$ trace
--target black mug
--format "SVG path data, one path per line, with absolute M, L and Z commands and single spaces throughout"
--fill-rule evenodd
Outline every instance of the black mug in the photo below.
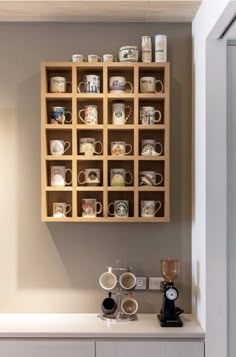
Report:
M 101 308 L 104 314 L 108 315 L 112 314 L 116 311 L 117 305 L 116 301 L 111 297 L 111 293 L 109 293 L 109 297 L 105 298 L 102 303 L 101 306 Z

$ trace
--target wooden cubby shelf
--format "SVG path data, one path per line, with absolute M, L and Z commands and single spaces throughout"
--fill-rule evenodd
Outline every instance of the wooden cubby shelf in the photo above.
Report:
M 169 63 L 83 63 L 61 62 L 43 62 L 41 66 L 41 220 L 47 222 L 168 222 L 170 217 L 169 167 L 170 161 L 169 145 L 170 125 L 170 73 Z M 152 93 L 140 93 L 140 81 L 141 77 L 155 77 L 164 92 Z M 125 77 L 125 80 L 132 83 L 133 91 L 128 92 L 110 92 L 110 77 Z M 82 82 L 86 76 L 88 82 L 91 75 L 98 76 L 100 83 L 100 91 L 96 89 L 94 93 L 86 93 Z M 121 218 L 116 215 L 113 208 L 109 210 L 109 204 L 119 201 L 128 201 L 128 214 Z M 120 124 L 116 121 L 113 125 L 113 112 L 119 102 L 128 112 L 126 123 Z M 145 205 L 145 201 L 155 201 L 158 208 L 153 216 L 147 216 L 140 204 Z M 51 84 L 51 77 L 53 81 L 59 80 L 66 82 L 66 92 L 60 93 L 54 93 Z M 84 123 L 85 111 L 94 107 L 97 114 L 94 124 Z M 114 146 L 118 142 L 126 143 L 125 156 L 114 155 Z M 155 122 L 145 115 L 145 119 L 153 124 L 146 124 L 141 118 L 140 111 L 147 113 L 147 109 L 142 107 L 151 107 L 150 117 L 155 109 Z M 84 155 L 84 141 L 89 141 L 95 148 L 96 152 L 91 155 Z M 85 201 L 93 199 L 97 206 L 97 215 L 89 214 L 85 211 L 91 202 Z M 65 116 L 57 122 L 51 117 L 54 110 L 64 112 Z M 154 143 L 156 151 L 144 151 L 148 145 Z M 155 185 L 148 175 L 156 175 Z M 122 185 L 119 180 L 124 176 L 126 183 Z M 81 92 L 77 91 L 79 83 Z

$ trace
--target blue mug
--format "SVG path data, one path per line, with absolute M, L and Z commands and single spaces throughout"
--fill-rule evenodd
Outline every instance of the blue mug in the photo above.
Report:
M 68 124 L 72 122 L 72 114 L 69 110 L 68 112 L 65 107 L 51 107 L 50 114 L 51 124 Z

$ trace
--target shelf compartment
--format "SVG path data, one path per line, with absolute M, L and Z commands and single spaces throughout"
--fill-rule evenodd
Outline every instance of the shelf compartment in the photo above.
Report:
M 82 188 L 89 187 L 91 191 L 92 190 L 100 186 L 103 186 L 103 161 L 101 160 L 94 160 L 91 158 L 92 159 L 82 160 L 83 161 L 78 160 L 77 163 L 77 186 L 80 187 L 84 187 Z M 87 169 L 100 169 L 100 182 L 98 186 L 95 186 L 87 184 L 80 184 L 78 180 L 78 176 L 81 171 L 85 171 Z M 84 175 L 81 175 L 80 181 L 82 181 L 84 177 Z
M 87 99 L 81 98 L 77 98 L 77 109 L 76 113 L 77 119 L 77 124 L 84 127 L 93 129 L 93 127 L 104 124 L 103 123 L 103 116 L 104 118 L 103 111 L 103 99 L 101 98 L 85 98 Z M 97 107 L 97 123 L 99 123 L 95 125 L 91 124 L 86 124 L 80 119 L 79 115 L 79 111 L 83 109 L 85 109 L 86 106 L 90 106 L 88 105 L 96 105 Z M 80 114 L 83 119 L 85 118 L 85 113 L 84 111 Z
M 57 220 L 59 221 L 64 220 L 70 217 L 72 217 L 72 209 L 71 210 L 65 218 L 62 217 L 60 218 L 53 217 L 53 203 L 63 203 L 70 204 L 72 208 L 72 192 L 66 191 L 48 191 L 47 193 L 46 191 L 47 207 L 47 216 Z
M 55 158 L 55 160 L 58 160 L 59 157 L 61 160 L 66 159 L 66 158 L 68 155 L 72 155 L 72 132 L 73 131 L 64 129 L 65 130 L 56 131 L 50 130 L 46 130 L 46 140 L 47 146 L 46 150 L 47 154 L 54 158 Z M 70 144 L 70 146 L 68 150 L 62 155 L 51 155 L 50 150 L 50 141 L 53 140 L 61 140 L 65 142 L 69 142 Z
M 155 191 L 152 191 L 148 192 L 139 192 L 139 215 L 140 219 L 146 218 L 144 219 L 150 220 L 154 219 L 157 217 L 162 218 L 160 217 L 164 217 L 165 207 L 165 193 L 163 192 L 158 191 L 154 192 Z M 155 214 L 155 217 L 142 217 L 141 214 L 141 201 L 160 201 L 161 203 L 161 207 L 159 211 Z
M 91 218 L 95 220 L 100 217 L 103 217 L 103 213 L 104 209 L 103 204 L 103 193 L 102 191 L 94 190 L 90 187 L 90 191 L 85 190 L 83 191 L 77 191 L 77 216 L 81 218 L 86 222 L 86 221 L 90 222 Z M 102 212 L 97 215 L 97 217 L 92 218 L 82 217 L 82 199 L 95 199 L 101 203 L 102 205 Z
M 125 221 L 130 218 L 134 217 L 134 192 L 132 191 L 108 191 L 108 205 L 112 202 L 119 200 L 128 200 L 129 210 L 129 214 L 128 218 L 118 218 L 120 221 L 124 220 Z M 117 218 L 109 215 L 109 219 L 117 219 Z M 110 210 L 113 212 L 113 209 Z

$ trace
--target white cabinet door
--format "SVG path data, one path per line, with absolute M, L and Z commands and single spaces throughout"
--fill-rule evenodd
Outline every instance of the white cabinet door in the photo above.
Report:
M 96 357 L 204 357 L 204 341 L 177 341 L 179 342 L 171 341 L 130 341 L 125 342 L 123 341 L 106 341 L 102 342 L 96 342 Z
M 84 341 L 62 340 L 36 340 L 32 339 L 30 340 L 0 340 L 0 356 L 3 357 L 95 357 L 95 341 Z

